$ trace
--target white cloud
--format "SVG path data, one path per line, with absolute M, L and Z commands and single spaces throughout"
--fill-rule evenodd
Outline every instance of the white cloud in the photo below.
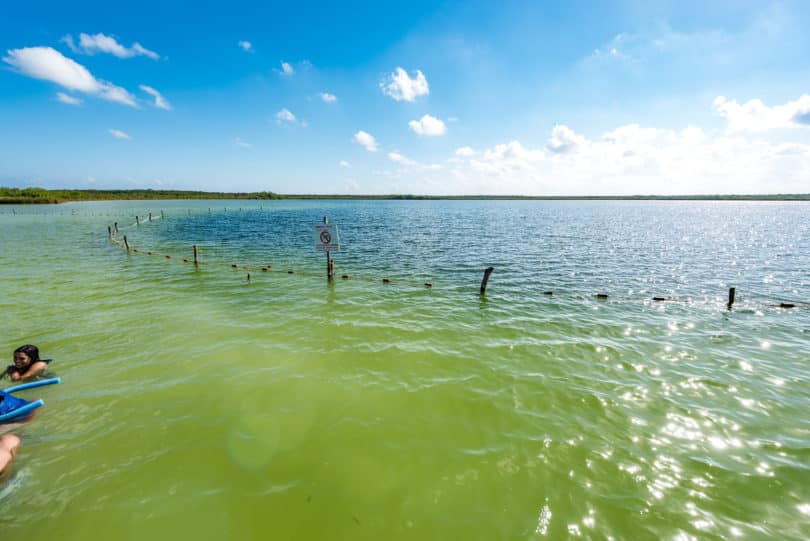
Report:
M 362 146 L 367 150 L 371 152 L 376 152 L 378 149 L 378 144 L 375 138 L 370 134 L 364 131 L 360 130 L 354 135 L 353 140 L 356 143 Z
M 333 94 L 324 92 L 319 94 L 319 95 L 322 100 L 323 101 L 327 103 L 333 103 L 337 101 L 337 97 Z
M 281 70 L 284 75 L 290 76 L 294 74 L 294 70 L 292 66 L 288 63 L 286 62 L 282 62 L 281 65 L 282 69 Z
M 278 123 L 285 122 L 294 123 L 296 122 L 296 118 L 294 114 L 286 108 L 282 108 L 281 110 L 277 112 L 276 117 Z
M 251 42 L 243 40 L 242 40 L 238 42 L 238 46 L 242 49 L 247 52 L 253 52 L 253 48 Z
M 546 146 L 549 151 L 555 153 L 564 153 L 569 152 L 575 149 L 580 145 L 585 144 L 585 138 L 578 135 L 568 127 L 563 125 L 555 125 L 552 130 L 552 134 Z
M 395 72 L 390 74 L 380 82 L 380 87 L 383 93 L 398 101 L 403 101 L 413 102 L 417 97 L 429 94 L 429 85 L 424 75 L 420 70 L 416 70 L 416 74 L 414 78 L 410 78 L 407 72 L 402 67 L 397 67 Z
M 389 152 L 388 155 L 389 159 L 400 164 L 409 166 L 416 165 L 416 162 L 412 160 L 397 152 Z
M 85 67 L 50 47 L 32 47 L 28 48 L 16 49 L 6 51 L 9 56 L 3 57 L 3 61 L 15 68 L 19 73 L 34 78 L 53 82 L 69 90 L 78 91 L 98 96 L 104 99 L 135 107 L 137 107 L 136 99 L 126 90 L 111 83 L 96 79 Z
M 351 165 L 348 161 L 344 160 L 339 161 L 339 165 L 340 167 L 349 168 L 351 167 Z
M 119 58 L 131 58 L 137 56 L 146 56 L 152 59 L 156 60 L 160 58 L 159 54 L 145 48 L 136 42 L 129 48 L 118 43 L 115 38 L 100 33 L 93 35 L 81 33 L 79 37 L 79 45 L 76 46 L 71 35 L 66 36 L 61 40 L 66 43 L 73 52 L 91 55 L 98 53 L 106 53 L 111 54 Z
M 770 142 L 759 137 L 755 139 L 735 134 L 711 133 L 693 125 L 679 130 L 654 128 L 628 124 L 609 131 L 596 138 L 588 138 L 563 125 L 553 126 L 547 144 L 537 147 L 528 146 L 516 140 L 496 145 L 479 153 L 467 162 L 451 157 L 452 170 L 435 179 L 446 182 L 438 185 L 447 193 L 570 195 L 693 194 L 768 193 L 802 193 L 807 191 L 807 180 L 810 176 L 810 145 L 798 143 Z
M 57 92 L 57 98 L 60 102 L 71 105 L 79 105 L 83 103 L 83 100 L 80 99 L 62 92 Z
M 413 131 L 419 135 L 432 136 L 440 136 L 445 134 L 447 130 L 446 126 L 443 121 L 432 116 L 426 114 L 419 121 L 413 120 L 408 123 L 408 124 Z
M 247 142 L 238 137 L 236 137 L 234 141 L 235 144 L 240 147 L 248 149 L 253 147 L 253 144 Z
M 108 129 L 109 133 L 114 137 L 118 139 L 126 140 L 130 140 L 131 138 L 128 134 L 120 130 L 114 129 Z
M 455 155 L 461 157 L 472 157 L 475 153 L 475 152 L 472 148 L 468 146 L 463 146 L 465 147 L 460 147 L 455 151 Z
M 762 132 L 773 129 L 805 127 L 810 127 L 810 95 L 804 94 L 796 100 L 770 107 L 757 98 L 741 104 L 734 100 L 728 100 L 723 96 L 719 96 L 712 102 L 716 112 L 728 121 L 727 128 L 729 132 Z
M 146 85 L 140 85 L 140 89 L 154 97 L 154 101 L 153 105 L 158 108 L 166 110 L 171 110 L 171 105 L 158 91 L 151 87 Z

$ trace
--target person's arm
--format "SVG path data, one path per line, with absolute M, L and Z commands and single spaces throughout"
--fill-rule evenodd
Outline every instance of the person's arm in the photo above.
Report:
M 12 374 L 12 380 L 21 379 L 25 379 L 33 376 L 40 372 L 44 371 L 47 367 L 47 363 L 41 361 L 37 361 L 30 366 L 25 372 L 21 374 L 17 373 Z M 15 375 L 17 376 L 15 379 Z

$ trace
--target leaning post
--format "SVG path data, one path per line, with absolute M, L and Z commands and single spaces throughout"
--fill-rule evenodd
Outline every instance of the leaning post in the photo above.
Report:
M 731 311 L 733 305 L 735 301 L 736 288 L 732 286 L 729 290 L 728 295 L 728 299 L 727 310 Z
M 481 283 L 480 290 L 480 294 L 483 295 L 485 294 L 488 281 L 491 274 L 494 270 L 494 267 L 490 266 L 485 269 L 483 278 Z

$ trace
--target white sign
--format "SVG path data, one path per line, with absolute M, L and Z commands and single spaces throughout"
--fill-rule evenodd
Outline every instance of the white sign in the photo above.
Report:
M 338 228 L 336 224 L 315 225 L 315 246 L 318 251 L 339 251 L 339 235 Z

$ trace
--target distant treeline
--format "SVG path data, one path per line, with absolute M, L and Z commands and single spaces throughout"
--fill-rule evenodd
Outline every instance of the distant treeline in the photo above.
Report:
M 272 199 L 343 200 L 659 200 L 732 201 L 810 201 L 810 194 L 736 195 L 683 195 L 673 196 L 651 195 L 616 196 L 514 196 L 492 195 L 458 196 L 439 196 L 400 194 L 378 195 L 338 195 L 292 194 L 283 195 L 267 191 L 257 192 L 213 192 L 170 190 L 52 190 L 38 188 L 8 188 L 0 187 L 0 204 L 52 204 L 73 201 L 127 200 L 204 199 L 223 199 L 266 200 Z
M 206 199 L 282 199 L 280 195 L 270 192 L 242 192 L 234 193 L 170 190 L 51 190 L 39 188 L 10 188 L 0 187 L 0 204 L 50 204 L 74 201 L 129 200 Z

